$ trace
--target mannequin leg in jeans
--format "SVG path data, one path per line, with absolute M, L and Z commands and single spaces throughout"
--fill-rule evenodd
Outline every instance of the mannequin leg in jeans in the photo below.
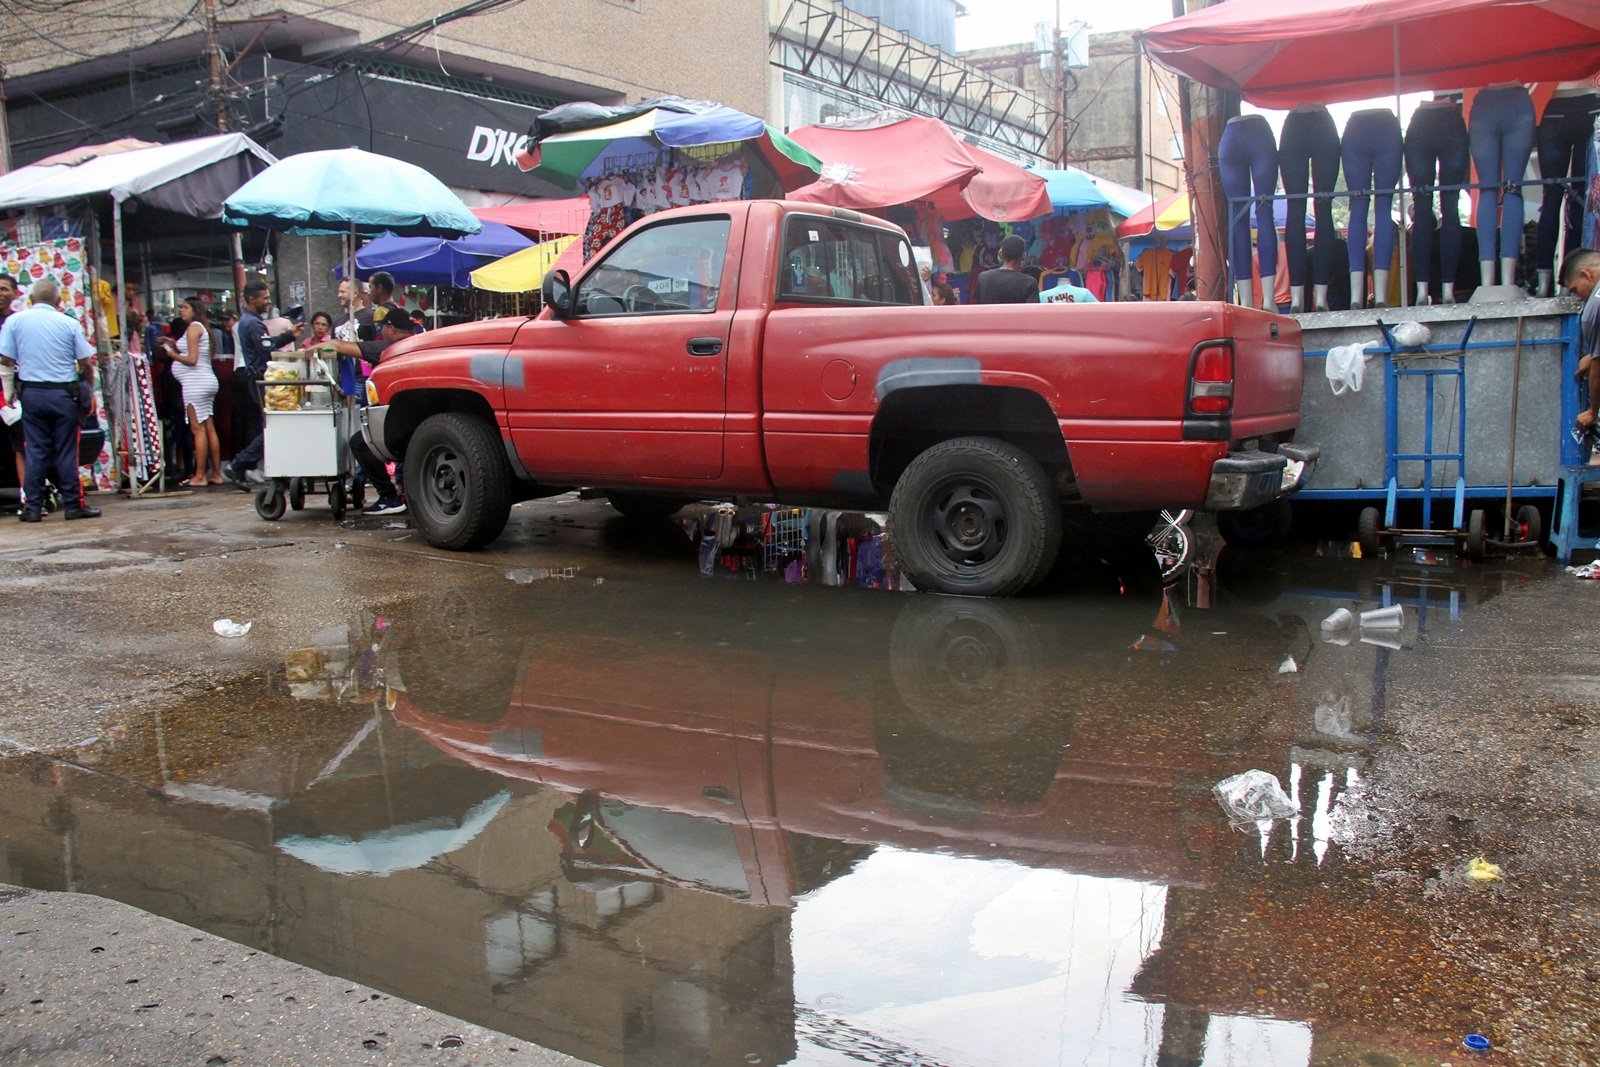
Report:
M 1218 156 L 1224 190 L 1230 200 L 1257 197 L 1253 205 L 1258 236 L 1257 247 L 1261 277 L 1263 308 L 1277 310 L 1272 295 L 1276 280 L 1277 244 L 1272 205 L 1278 174 L 1278 154 L 1271 127 L 1262 115 L 1247 115 L 1229 119 L 1219 143 Z M 1236 303 L 1249 305 L 1251 284 L 1250 212 L 1240 203 L 1229 203 L 1231 241 L 1230 256 L 1235 282 Z
M 1535 129 L 1532 103 L 1526 87 L 1513 86 L 1482 89 L 1473 104 L 1469 129 L 1470 152 L 1479 182 L 1487 186 L 1480 190 L 1475 223 L 1478 237 L 1481 283 L 1486 286 L 1494 285 L 1497 250 L 1503 285 L 1515 284 L 1516 263 L 1521 249 L 1524 208 L 1521 183 L 1531 154 Z
M 1340 162 L 1340 143 L 1336 123 L 1324 107 L 1291 110 L 1284 120 L 1279 151 L 1280 164 L 1287 201 L 1285 240 L 1291 286 L 1291 311 L 1306 311 L 1304 288 L 1306 251 L 1304 220 L 1307 208 L 1305 192 L 1332 192 L 1336 186 Z M 1333 267 L 1335 234 L 1331 197 L 1320 197 L 1310 204 L 1316 220 L 1316 242 L 1313 254 L 1312 280 L 1315 286 L 1313 308 L 1320 311 L 1328 310 L 1328 289 Z
M 1392 216 L 1394 193 L 1398 187 L 1402 163 L 1402 140 L 1398 118 L 1389 109 L 1370 109 L 1354 113 L 1346 123 L 1342 147 L 1342 155 L 1346 185 L 1350 192 L 1349 252 L 1352 308 L 1365 307 L 1366 281 L 1365 265 L 1367 230 L 1368 191 L 1376 191 L 1375 215 L 1373 222 L 1373 286 L 1375 306 L 1386 306 L 1389 269 L 1396 237 L 1396 225 Z
M 1537 127 L 1537 147 L 1541 177 L 1546 180 L 1570 179 L 1566 182 L 1544 185 L 1539 218 L 1536 265 L 1539 281 L 1538 296 L 1553 296 L 1556 247 L 1563 230 L 1561 215 L 1564 206 L 1566 215 L 1564 253 L 1569 254 L 1581 246 L 1579 233 L 1584 209 L 1584 180 L 1587 170 L 1587 147 L 1593 131 L 1594 113 L 1600 109 L 1600 94 L 1551 98 Z
M 1443 101 L 1422 105 L 1414 113 L 1407 130 L 1405 144 L 1406 171 L 1415 195 L 1416 220 L 1413 235 L 1416 305 L 1428 303 L 1429 281 L 1433 259 L 1433 237 L 1438 235 L 1442 303 L 1455 303 L 1454 280 L 1459 258 L 1461 238 L 1458 190 L 1441 190 L 1438 195 L 1439 215 L 1435 217 L 1432 187 L 1466 184 L 1469 168 L 1467 132 L 1459 110 L 1453 103 Z

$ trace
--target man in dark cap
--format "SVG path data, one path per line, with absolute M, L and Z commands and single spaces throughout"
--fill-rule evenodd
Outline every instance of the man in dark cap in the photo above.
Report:
M 372 321 L 378 332 L 377 340 L 355 342 L 335 340 L 328 343 L 341 355 L 355 356 L 375 365 L 381 362 L 387 349 L 397 342 L 414 335 L 414 319 L 408 310 L 391 302 L 375 306 L 372 310 Z M 383 461 L 371 451 L 362 434 L 358 432 L 350 437 L 351 453 L 378 494 L 378 499 L 363 510 L 364 515 L 381 516 L 403 513 L 407 508 Z

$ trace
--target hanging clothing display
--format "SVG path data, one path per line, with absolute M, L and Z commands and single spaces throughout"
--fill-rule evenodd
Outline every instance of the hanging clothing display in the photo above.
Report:
M 1348 249 L 1352 307 L 1362 307 L 1365 301 L 1369 206 L 1373 208 L 1372 259 L 1375 268 L 1386 276 L 1379 285 L 1379 293 L 1383 292 L 1387 283 L 1387 268 L 1394 250 L 1398 230 L 1392 214 L 1394 197 L 1400 184 L 1403 156 L 1403 140 L 1398 118 L 1392 110 L 1379 108 L 1355 112 L 1347 122 L 1341 147 L 1345 181 L 1349 194 Z
M 1594 131 L 1596 113 L 1600 111 L 1600 95 L 1588 90 L 1558 89 L 1547 105 L 1537 128 L 1537 144 L 1540 174 L 1544 180 L 1565 179 L 1557 184 L 1545 184 L 1540 212 L 1535 264 L 1539 271 L 1554 271 L 1558 239 L 1565 235 L 1563 246 L 1567 254 L 1583 246 L 1579 239 L 1584 203 L 1588 145 Z
M 1469 178 L 1468 133 L 1457 102 L 1447 99 L 1422 103 L 1414 112 L 1406 131 L 1404 148 L 1406 173 L 1414 194 L 1415 221 L 1412 239 L 1413 257 L 1417 272 L 1414 280 L 1419 304 L 1429 287 L 1436 265 L 1440 282 L 1440 298 L 1450 303 L 1458 265 L 1461 242 L 1458 189 L 1435 187 L 1465 185 Z M 1434 242 L 1437 235 L 1438 257 L 1434 258 Z
M 1262 115 L 1241 115 L 1228 120 L 1219 142 L 1218 155 L 1223 189 L 1229 200 L 1228 210 L 1231 260 L 1235 281 L 1248 280 L 1251 258 L 1251 216 L 1255 221 L 1261 276 L 1275 275 L 1277 271 L 1277 245 L 1271 198 L 1276 190 L 1279 167 L 1277 147 L 1271 127 Z
M 1521 253 L 1524 210 L 1522 182 L 1532 152 L 1535 130 L 1533 105 L 1526 86 L 1495 86 L 1476 93 L 1468 122 L 1470 152 L 1480 188 L 1475 224 L 1478 240 L 1478 255 L 1485 285 L 1493 284 L 1495 260 L 1502 261 L 1502 284 L 1515 283 L 1515 262 Z
M 1341 156 L 1341 141 L 1333 116 L 1322 105 L 1308 105 L 1294 109 L 1284 118 L 1279 147 L 1279 160 L 1286 200 L 1285 243 L 1291 287 L 1303 287 L 1307 283 L 1306 272 L 1307 247 L 1304 216 L 1311 210 L 1315 220 L 1315 240 L 1311 276 L 1313 284 L 1326 287 L 1331 281 L 1334 269 L 1335 230 L 1332 193 L 1337 189 Z M 1322 194 L 1307 202 L 1307 192 Z

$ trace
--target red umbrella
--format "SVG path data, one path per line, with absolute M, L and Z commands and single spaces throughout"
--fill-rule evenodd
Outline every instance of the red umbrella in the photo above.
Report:
M 1208 85 L 1239 92 L 1258 107 L 1287 108 L 1304 103 L 1366 99 L 1398 92 L 1479 87 L 1505 81 L 1558 81 L 1585 78 L 1600 70 L 1600 5 L 1591 0 L 1296 0 L 1228 0 L 1138 33 L 1146 52 L 1165 67 Z
M 788 136 L 824 161 L 820 179 L 787 195 L 790 199 L 870 211 L 919 201 L 932 203 L 944 218 L 954 220 L 979 216 L 996 221 L 1022 221 L 1050 214 L 1053 210 L 1043 178 L 983 150 L 960 142 L 944 123 L 928 117 L 881 115 L 844 124 L 801 127 Z

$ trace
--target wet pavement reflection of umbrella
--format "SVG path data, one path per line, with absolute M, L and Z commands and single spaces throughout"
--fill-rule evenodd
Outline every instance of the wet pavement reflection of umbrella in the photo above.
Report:
M 406 162 L 352 148 L 296 154 L 280 160 L 243 185 L 223 203 L 223 221 L 233 226 L 283 230 L 304 234 L 379 234 L 387 231 L 399 236 L 459 237 L 480 232 L 482 225 L 455 193 L 422 168 Z

